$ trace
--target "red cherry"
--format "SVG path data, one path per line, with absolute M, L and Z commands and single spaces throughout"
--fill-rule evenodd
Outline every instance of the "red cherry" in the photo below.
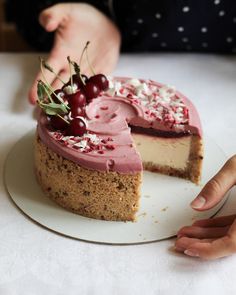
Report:
M 92 82 L 90 81 L 89 80 L 84 88 L 84 91 L 87 99 L 90 100 L 97 97 L 99 94 L 101 90 L 98 88 L 99 87 Z
M 58 89 L 53 92 L 51 96 L 54 102 L 57 103 L 61 103 L 61 100 L 60 102 L 57 96 L 59 96 L 63 101 L 67 101 L 66 100 L 65 94 L 62 89 Z
M 75 84 L 76 83 L 78 87 L 79 88 L 83 88 L 85 86 L 82 82 L 80 76 L 76 74 L 75 73 L 72 77 Z M 88 77 L 87 76 L 82 74 L 81 76 L 85 84 L 87 83 L 88 79 Z
M 70 124 L 67 129 L 67 135 L 78 136 L 83 136 L 86 131 L 86 125 L 84 121 L 80 118 L 74 118 L 70 123 Z
M 96 74 L 98 75 L 95 75 L 89 78 L 89 82 L 90 81 L 100 88 L 101 90 L 105 90 L 108 89 L 109 83 L 105 75 L 101 74 Z
M 72 76 L 73 84 L 76 84 L 78 89 L 83 88 L 85 86 L 81 80 L 80 76 L 76 74 L 75 74 Z M 69 81 L 67 83 L 63 85 L 62 89 L 64 92 L 64 88 L 71 85 L 71 81 L 69 78 Z M 81 75 L 84 82 L 86 84 L 88 80 L 88 77 L 85 75 Z
M 62 119 L 59 117 L 55 115 L 54 116 L 50 116 L 50 123 L 53 128 L 57 130 L 64 130 L 68 127 L 68 123 L 67 123 Z M 68 120 L 68 117 L 66 116 L 61 116 L 64 118 L 67 120 Z
M 79 108 L 75 108 L 71 109 L 71 116 L 72 118 L 81 117 L 85 117 L 86 112 L 85 111 L 85 107 L 77 107 Z
M 84 106 L 86 105 L 86 98 L 84 93 L 81 89 L 74 94 L 70 94 L 72 95 L 68 96 L 68 102 L 71 109 L 72 118 L 73 117 L 82 116 L 86 115 L 85 114 Z
M 85 94 L 82 90 L 78 90 L 77 92 L 68 96 L 68 101 L 69 105 L 71 108 L 71 109 L 80 107 L 84 107 L 86 104 L 86 99 Z

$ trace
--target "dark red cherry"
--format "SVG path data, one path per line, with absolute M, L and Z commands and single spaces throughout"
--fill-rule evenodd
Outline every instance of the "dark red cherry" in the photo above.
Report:
M 82 90 L 78 90 L 77 92 L 68 96 L 68 101 L 69 105 L 71 108 L 71 109 L 80 107 L 84 107 L 86 104 L 86 99 L 85 94 Z
M 84 86 L 83 82 L 81 80 L 80 76 L 76 74 L 75 74 L 71 77 L 73 77 L 74 84 L 75 82 L 78 86 L 78 88 L 83 88 Z M 81 76 L 85 84 L 87 83 L 88 79 L 88 77 L 87 76 L 82 74 Z
M 79 136 L 83 136 L 86 131 L 86 125 L 84 121 L 80 118 L 74 118 L 70 123 L 70 124 L 67 129 L 66 133 L 68 134 L 66 135 Z
M 75 108 L 71 109 L 71 116 L 72 118 L 81 117 L 85 117 L 86 112 L 85 111 L 85 107 L 77 107 L 79 108 Z
M 84 88 L 84 90 L 87 100 L 90 100 L 97 97 L 101 91 L 99 87 L 92 82 L 90 81 L 89 80 Z
M 59 101 L 58 97 L 56 96 L 58 96 L 64 101 L 66 101 L 66 97 L 65 94 L 62 89 L 58 89 L 53 92 L 51 96 L 54 102 L 57 103 L 61 103 L 61 101 Z
M 84 87 L 85 86 L 81 80 L 82 79 L 78 76 L 80 75 L 75 74 L 72 76 L 73 80 L 73 84 L 76 84 L 78 89 L 80 89 Z M 71 81 L 69 78 L 69 81 L 64 85 L 63 85 L 62 89 L 64 92 L 65 87 L 69 86 L 71 85 Z M 81 75 L 85 84 L 87 83 L 88 79 L 86 75 Z
M 99 90 L 104 90 L 108 89 L 109 83 L 105 75 L 101 74 L 97 74 L 97 75 L 92 76 L 89 78 L 89 82 L 90 81 L 96 85 L 101 89 Z
M 71 109 L 71 113 L 72 117 L 83 116 L 85 115 L 85 110 L 84 108 L 86 104 L 86 98 L 84 93 L 82 90 L 78 90 L 75 94 L 70 94 L 72 95 L 68 96 L 68 102 Z
M 55 115 L 54 116 L 50 116 L 50 123 L 53 128 L 57 130 L 64 130 L 68 127 L 68 123 L 67 123 L 62 119 L 59 117 Z M 62 117 L 66 119 L 67 121 L 68 119 L 68 117 L 66 116 L 63 117 L 63 114 Z

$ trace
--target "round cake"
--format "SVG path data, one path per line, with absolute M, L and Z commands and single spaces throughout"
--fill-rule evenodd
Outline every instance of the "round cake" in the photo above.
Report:
M 69 210 L 84 216 L 99 219 L 121 221 L 134 221 L 140 200 L 140 190 L 142 182 L 142 173 L 144 169 L 150 171 L 184 178 L 198 184 L 200 180 L 203 155 L 202 130 L 198 114 L 194 106 L 189 99 L 171 87 L 150 80 L 116 77 L 108 79 L 106 87 L 94 96 L 85 91 L 86 101 L 81 109 L 75 111 L 73 107 L 73 94 L 81 97 L 80 88 L 77 83 L 67 84 L 60 90 L 55 95 L 66 108 L 65 115 L 68 126 L 61 128 L 50 112 L 41 111 L 38 121 L 35 143 L 35 169 L 38 181 L 44 192 L 58 204 Z M 75 133 L 73 128 L 76 124 L 80 126 L 79 132 Z

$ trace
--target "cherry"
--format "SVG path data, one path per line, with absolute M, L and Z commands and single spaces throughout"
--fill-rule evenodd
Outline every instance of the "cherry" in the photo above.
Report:
M 100 89 L 97 85 L 90 81 L 89 80 L 84 88 L 84 91 L 87 99 L 90 100 L 97 97 L 99 94 L 101 90 Z
M 77 136 L 83 136 L 86 131 L 86 125 L 84 121 L 80 118 L 74 118 L 70 123 L 70 124 L 67 129 L 67 133 L 68 135 Z
M 71 108 L 71 109 L 85 106 L 86 105 L 86 101 L 85 92 L 84 94 L 83 90 L 78 90 L 77 92 L 68 96 L 68 101 L 69 105 Z
M 73 117 L 82 116 L 86 115 L 85 114 L 84 106 L 86 105 L 86 98 L 84 93 L 83 90 L 78 90 L 77 92 L 68 96 L 68 102 L 71 109 L 72 118 Z
M 96 74 L 98 75 L 95 75 L 89 78 L 89 82 L 90 81 L 100 88 L 100 90 L 104 90 L 108 89 L 109 83 L 105 75 L 101 74 Z
M 79 89 L 84 87 L 85 86 L 81 80 L 80 76 L 76 74 L 75 74 L 72 76 L 73 84 L 76 84 L 78 88 Z M 71 85 L 71 81 L 69 78 L 69 81 L 65 84 L 63 85 L 62 90 L 64 90 L 64 88 Z M 88 80 L 88 77 L 87 76 L 82 74 L 83 75 L 81 75 L 84 82 L 86 84 Z
M 62 91 L 64 90 L 58 89 L 53 92 L 51 96 L 52 98 L 55 103 L 61 103 L 57 97 L 58 96 L 64 101 L 66 101 L 65 93 Z
M 75 84 L 76 83 L 78 87 L 79 88 L 83 88 L 85 86 L 82 82 L 80 76 L 76 74 L 75 73 L 72 77 Z M 81 76 L 85 84 L 87 83 L 88 79 L 88 77 L 87 76 L 82 74 Z
M 79 117 L 85 117 L 86 112 L 85 111 L 85 107 L 77 107 L 79 108 L 75 108 L 71 109 L 71 117 L 74 118 L 81 116 Z
M 53 128 L 57 130 L 64 130 L 68 127 L 68 123 L 67 123 L 62 119 L 59 117 L 55 115 L 54 116 L 50 116 L 50 123 Z M 66 119 L 67 121 L 68 119 L 68 117 L 67 116 L 63 116 L 62 114 L 62 117 Z

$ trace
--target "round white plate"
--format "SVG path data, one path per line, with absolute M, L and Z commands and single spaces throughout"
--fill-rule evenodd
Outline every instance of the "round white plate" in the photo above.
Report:
M 181 179 L 148 172 L 144 172 L 144 176 L 142 190 L 141 207 L 138 213 L 138 218 L 137 222 L 114 222 L 97 220 L 83 217 L 67 211 L 50 200 L 44 195 L 35 178 L 33 168 L 33 143 L 34 131 L 31 131 L 16 143 L 8 156 L 5 167 L 5 181 L 8 192 L 15 203 L 24 213 L 38 223 L 49 229 L 64 235 L 75 238 L 92 242 L 114 244 L 131 244 L 151 242 L 156 241 L 174 236 L 180 227 L 191 224 L 194 220 L 213 216 L 221 207 L 228 196 L 215 208 L 206 212 L 197 212 L 191 209 L 189 204 L 202 188 L 202 185 L 198 186 L 188 181 Z M 202 183 L 206 183 L 217 171 L 223 164 L 226 158 L 224 154 L 221 150 L 213 141 L 206 137 L 205 140 L 205 155 L 204 159 Z

